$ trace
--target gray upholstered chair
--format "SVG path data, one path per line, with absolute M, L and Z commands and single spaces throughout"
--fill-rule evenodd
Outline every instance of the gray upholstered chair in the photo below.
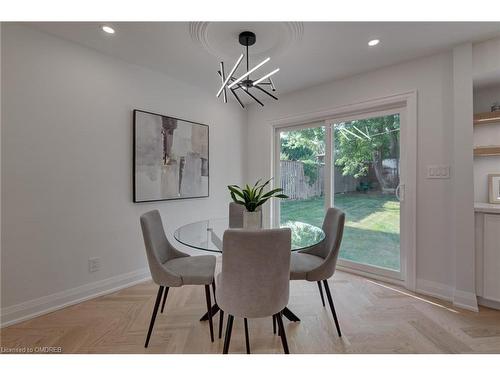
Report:
M 156 301 L 154 307 L 146 340 L 145 347 L 147 348 L 153 328 L 156 317 L 163 292 L 164 290 L 163 301 L 161 311 L 163 313 L 168 293 L 170 287 L 179 287 L 185 285 L 205 285 L 205 290 L 211 341 L 214 342 L 211 309 L 210 284 L 214 285 L 214 274 L 216 262 L 216 257 L 211 255 L 203 256 L 191 256 L 176 249 L 172 246 L 166 237 L 160 215 L 157 209 L 141 215 L 140 219 L 145 245 L 148 262 L 153 281 L 159 285 Z
M 299 252 L 293 253 L 291 257 L 291 265 L 290 280 L 299 280 L 316 281 L 318 285 L 323 305 L 325 306 L 321 282 L 323 282 L 336 327 L 339 336 L 341 336 L 341 332 L 333 301 L 327 280 L 334 274 L 342 240 L 345 218 L 345 213 L 336 208 L 329 208 L 326 213 L 322 228 L 325 233 L 325 239 L 319 244 Z
M 260 230 L 230 229 L 225 231 L 223 239 L 222 270 L 217 276 L 216 285 L 216 300 L 221 310 L 228 314 L 223 353 L 228 354 L 234 316 L 244 318 L 247 353 L 250 353 L 247 318 L 256 318 L 272 316 L 276 318 L 280 329 L 282 343 L 285 353 L 289 353 L 281 312 L 286 307 L 289 297 L 289 280 L 291 249 L 291 232 L 289 228 L 282 229 Z

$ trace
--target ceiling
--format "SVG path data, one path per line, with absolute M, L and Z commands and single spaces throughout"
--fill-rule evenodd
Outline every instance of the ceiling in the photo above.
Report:
M 278 94 L 293 91 L 412 59 L 432 54 L 466 41 L 481 41 L 500 35 L 500 23 L 485 22 L 447 23 L 334 22 L 158 22 L 131 22 L 109 23 L 117 32 L 113 35 L 105 34 L 99 27 L 105 23 L 84 22 L 70 23 L 30 23 L 36 28 L 130 62 L 162 72 L 192 84 L 215 94 L 220 86 L 220 79 L 217 73 L 219 61 L 224 60 L 226 69 L 230 69 L 244 48 L 238 44 L 238 33 L 247 30 L 255 32 L 258 40 L 250 49 L 250 68 L 269 55 L 272 59 L 258 71 L 262 75 L 279 66 L 280 70 L 273 78 Z M 368 47 L 367 42 L 374 38 L 382 40 L 377 47 Z

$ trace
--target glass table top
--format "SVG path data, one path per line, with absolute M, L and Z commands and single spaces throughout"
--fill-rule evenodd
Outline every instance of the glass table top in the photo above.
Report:
M 202 250 L 214 252 L 222 252 L 222 239 L 225 230 L 229 229 L 229 218 L 221 218 L 219 219 L 211 219 L 192 223 L 179 227 L 174 233 L 174 238 L 181 243 L 190 247 Z M 291 250 L 295 251 L 307 248 L 321 243 L 324 239 L 325 235 L 322 229 L 316 226 L 297 221 L 290 221 L 281 225 L 281 227 L 286 227 L 290 228 L 292 233 L 291 237 Z M 272 226 L 263 228 L 268 230 Z

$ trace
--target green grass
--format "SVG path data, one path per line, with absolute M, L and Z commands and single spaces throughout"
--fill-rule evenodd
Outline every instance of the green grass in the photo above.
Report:
M 392 269 L 399 270 L 400 266 L 399 203 L 393 195 L 386 195 L 378 193 L 351 193 L 335 195 L 334 205 L 346 212 L 346 223 L 341 247 L 340 258 L 366 264 Z M 324 216 L 324 197 L 317 197 L 308 200 L 286 201 L 281 201 L 281 222 L 292 220 L 300 221 L 321 227 Z

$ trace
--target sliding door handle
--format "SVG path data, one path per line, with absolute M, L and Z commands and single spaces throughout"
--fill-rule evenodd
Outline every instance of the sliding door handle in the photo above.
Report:
M 398 201 L 403 202 L 404 202 L 405 196 L 405 184 L 399 184 L 396 189 L 395 192 L 396 198 L 397 196 Z

